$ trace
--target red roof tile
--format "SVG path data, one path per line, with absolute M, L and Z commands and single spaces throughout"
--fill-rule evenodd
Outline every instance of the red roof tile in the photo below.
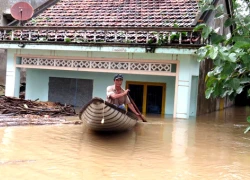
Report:
M 27 26 L 46 26 L 44 25 L 53 26 L 96 26 L 107 27 L 111 26 L 118 27 L 170 27 L 177 23 L 180 27 L 190 27 L 196 16 L 198 9 L 197 0 L 59 0 L 58 2 L 34 18 L 25 24 Z

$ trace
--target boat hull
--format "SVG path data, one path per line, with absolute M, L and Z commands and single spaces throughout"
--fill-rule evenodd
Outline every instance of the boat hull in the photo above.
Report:
M 137 122 L 137 116 L 130 112 L 126 112 L 125 110 L 119 108 L 112 104 L 107 102 L 100 98 L 94 97 L 88 104 L 82 108 L 79 114 L 79 117 L 88 128 L 95 131 L 121 131 L 128 130 L 134 127 Z

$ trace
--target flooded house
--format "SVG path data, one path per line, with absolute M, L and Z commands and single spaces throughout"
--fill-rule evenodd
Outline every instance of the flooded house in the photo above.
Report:
M 213 27 L 221 26 L 221 22 L 213 20 L 214 14 L 210 13 L 201 14 L 196 0 L 141 0 L 131 1 L 119 0 L 115 1 L 81 0 L 53 0 L 47 2 L 35 9 L 32 18 L 21 23 L 17 20 L 6 26 L 0 27 L 0 48 L 7 49 L 7 62 L 5 95 L 18 97 L 20 92 L 20 69 L 26 69 L 26 84 L 25 99 L 59 102 L 65 104 L 70 104 L 76 107 L 81 107 L 94 97 L 100 97 L 106 100 L 106 86 L 113 84 L 113 76 L 118 73 L 124 75 L 123 88 L 130 88 L 130 94 L 141 111 L 146 114 L 157 114 L 168 115 L 178 118 L 187 118 L 228 106 L 230 104 L 226 99 L 206 100 L 204 96 L 205 87 L 204 80 L 206 73 L 212 65 L 211 62 L 198 63 L 196 53 L 198 48 L 208 43 L 208 39 L 203 39 L 200 32 L 193 32 L 194 27 L 201 22 L 207 22 Z M 223 3 L 226 12 L 230 13 L 230 1 L 217 0 L 213 3 Z M 227 34 L 230 30 L 221 28 L 221 33 Z

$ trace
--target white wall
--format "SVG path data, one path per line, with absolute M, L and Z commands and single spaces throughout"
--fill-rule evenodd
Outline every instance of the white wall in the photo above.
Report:
M 197 61 L 194 56 L 188 55 L 190 56 L 184 55 L 179 55 L 178 58 L 180 62 L 180 67 L 178 85 L 177 98 L 177 102 L 176 117 L 179 118 L 188 118 L 190 115 L 190 105 L 191 103 L 192 107 L 196 104 L 197 100 L 197 95 L 196 93 L 196 98 L 192 97 L 191 99 L 192 92 L 192 88 L 198 88 L 196 87 L 192 87 L 192 76 L 198 76 L 199 74 L 199 65 Z M 193 84 L 196 86 L 199 84 Z
M 82 79 L 89 79 L 93 80 L 93 97 L 100 97 L 104 99 L 106 98 L 106 87 L 113 84 L 113 78 L 114 74 L 110 73 L 103 73 L 97 72 L 99 73 L 87 72 L 73 72 L 69 71 L 49 70 L 27 69 L 26 88 L 26 99 L 34 100 L 38 98 L 42 101 L 48 101 L 48 91 L 49 77 L 62 77 Z M 131 75 L 125 74 L 124 77 L 123 87 L 125 87 L 126 81 L 154 82 L 159 82 L 167 84 L 166 93 L 166 97 L 165 114 L 173 114 L 174 97 L 175 77 L 146 76 L 140 75 Z

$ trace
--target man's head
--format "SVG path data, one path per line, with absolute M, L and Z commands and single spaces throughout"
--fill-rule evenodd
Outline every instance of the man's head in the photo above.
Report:
M 114 77 L 114 81 L 117 80 L 121 80 L 122 82 L 123 78 L 122 74 L 116 74 Z

